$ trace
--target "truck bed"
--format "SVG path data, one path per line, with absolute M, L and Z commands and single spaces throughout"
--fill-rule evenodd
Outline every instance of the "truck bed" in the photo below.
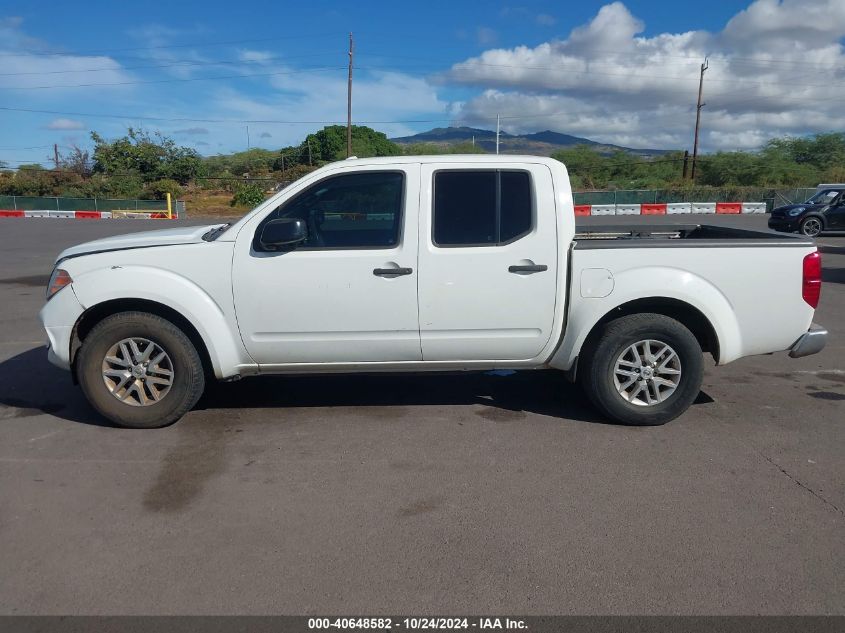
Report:
M 703 224 L 685 224 L 621 225 L 594 226 L 576 225 L 574 240 L 574 248 L 579 250 L 592 249 L 686 247 L 697 247 L 701 246 L 716 247 L 811 246 L 815 243 L 808 237 L 763 230 L 755 230 Z

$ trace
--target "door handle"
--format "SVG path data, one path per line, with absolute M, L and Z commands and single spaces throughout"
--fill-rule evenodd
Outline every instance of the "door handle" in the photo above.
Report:
M 393 277 L 412 274 L 413 270 L 412 268 L 407 268 L 400 267 L 396 268 L 375 268 L 372 273 L 377 276 Z
M 548 265 L 539 265 L 535 264 L 533 265 L 513 265 L 509 266 L 508 271 L 512 273 L 517 273 L 526 272 L 530 273 L 537 272 L 543 272 L 548 270 Z

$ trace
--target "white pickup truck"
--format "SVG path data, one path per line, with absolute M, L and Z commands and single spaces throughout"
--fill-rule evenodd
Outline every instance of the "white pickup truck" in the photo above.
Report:
M 564 165 L 552 159 L 527 156 L 427 156 L 347 160 L 322 167 L 275 195 L 234 224 L 172 228 L 98 240 L 67 249 L 57 259 L 40 316 L 49 337 L 51 362 L 71 371 L 94 408 L 109 420 L 126 427 L 157 427 L 172 423 L 196 405 L 209 379 L 234 380 L 248 375 L 335 372 L 402 372 L 556 368 L 582 384 L 593 403 L 610 419 L 636 425 L 662 424 L 683 413 L 700 393 L 704 350 L 721 366 L 744 356 L 789 350 L 792 357 L 817 353 L 824 345 L 828 332 L 812 323 L 821 285 L 820 256 L 813 241 L 805 237 L 699 225 L 576 228 L 570 182 Z

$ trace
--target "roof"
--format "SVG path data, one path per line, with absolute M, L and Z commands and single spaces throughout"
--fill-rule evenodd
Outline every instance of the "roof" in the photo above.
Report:
M 448 154 L 444 155 L 410 155 L 362 158 L 354 157 L 328 164 L 333 166 L 342 165 L 404 164 L 418 163 L 422 164 L 433 163 L 465 163 L 469 162 L 479 164 L 518 163 L 560 164 L 558 161 L 549 157 L 533 155 L 496 154 Z

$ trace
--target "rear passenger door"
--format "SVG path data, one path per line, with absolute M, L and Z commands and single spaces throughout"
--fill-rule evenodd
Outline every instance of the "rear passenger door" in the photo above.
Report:
M 422 354 L 425 361 L 486 360 L 526 360 L 536 357 L 550 340 L 554 321 L 558 271 L 555 202 L 550 170 L 544 165 L 494 163 L 489 168 L 467 167 L 452 163 L 422 165 L 420 211 L 419 292 L 420 330 Z

